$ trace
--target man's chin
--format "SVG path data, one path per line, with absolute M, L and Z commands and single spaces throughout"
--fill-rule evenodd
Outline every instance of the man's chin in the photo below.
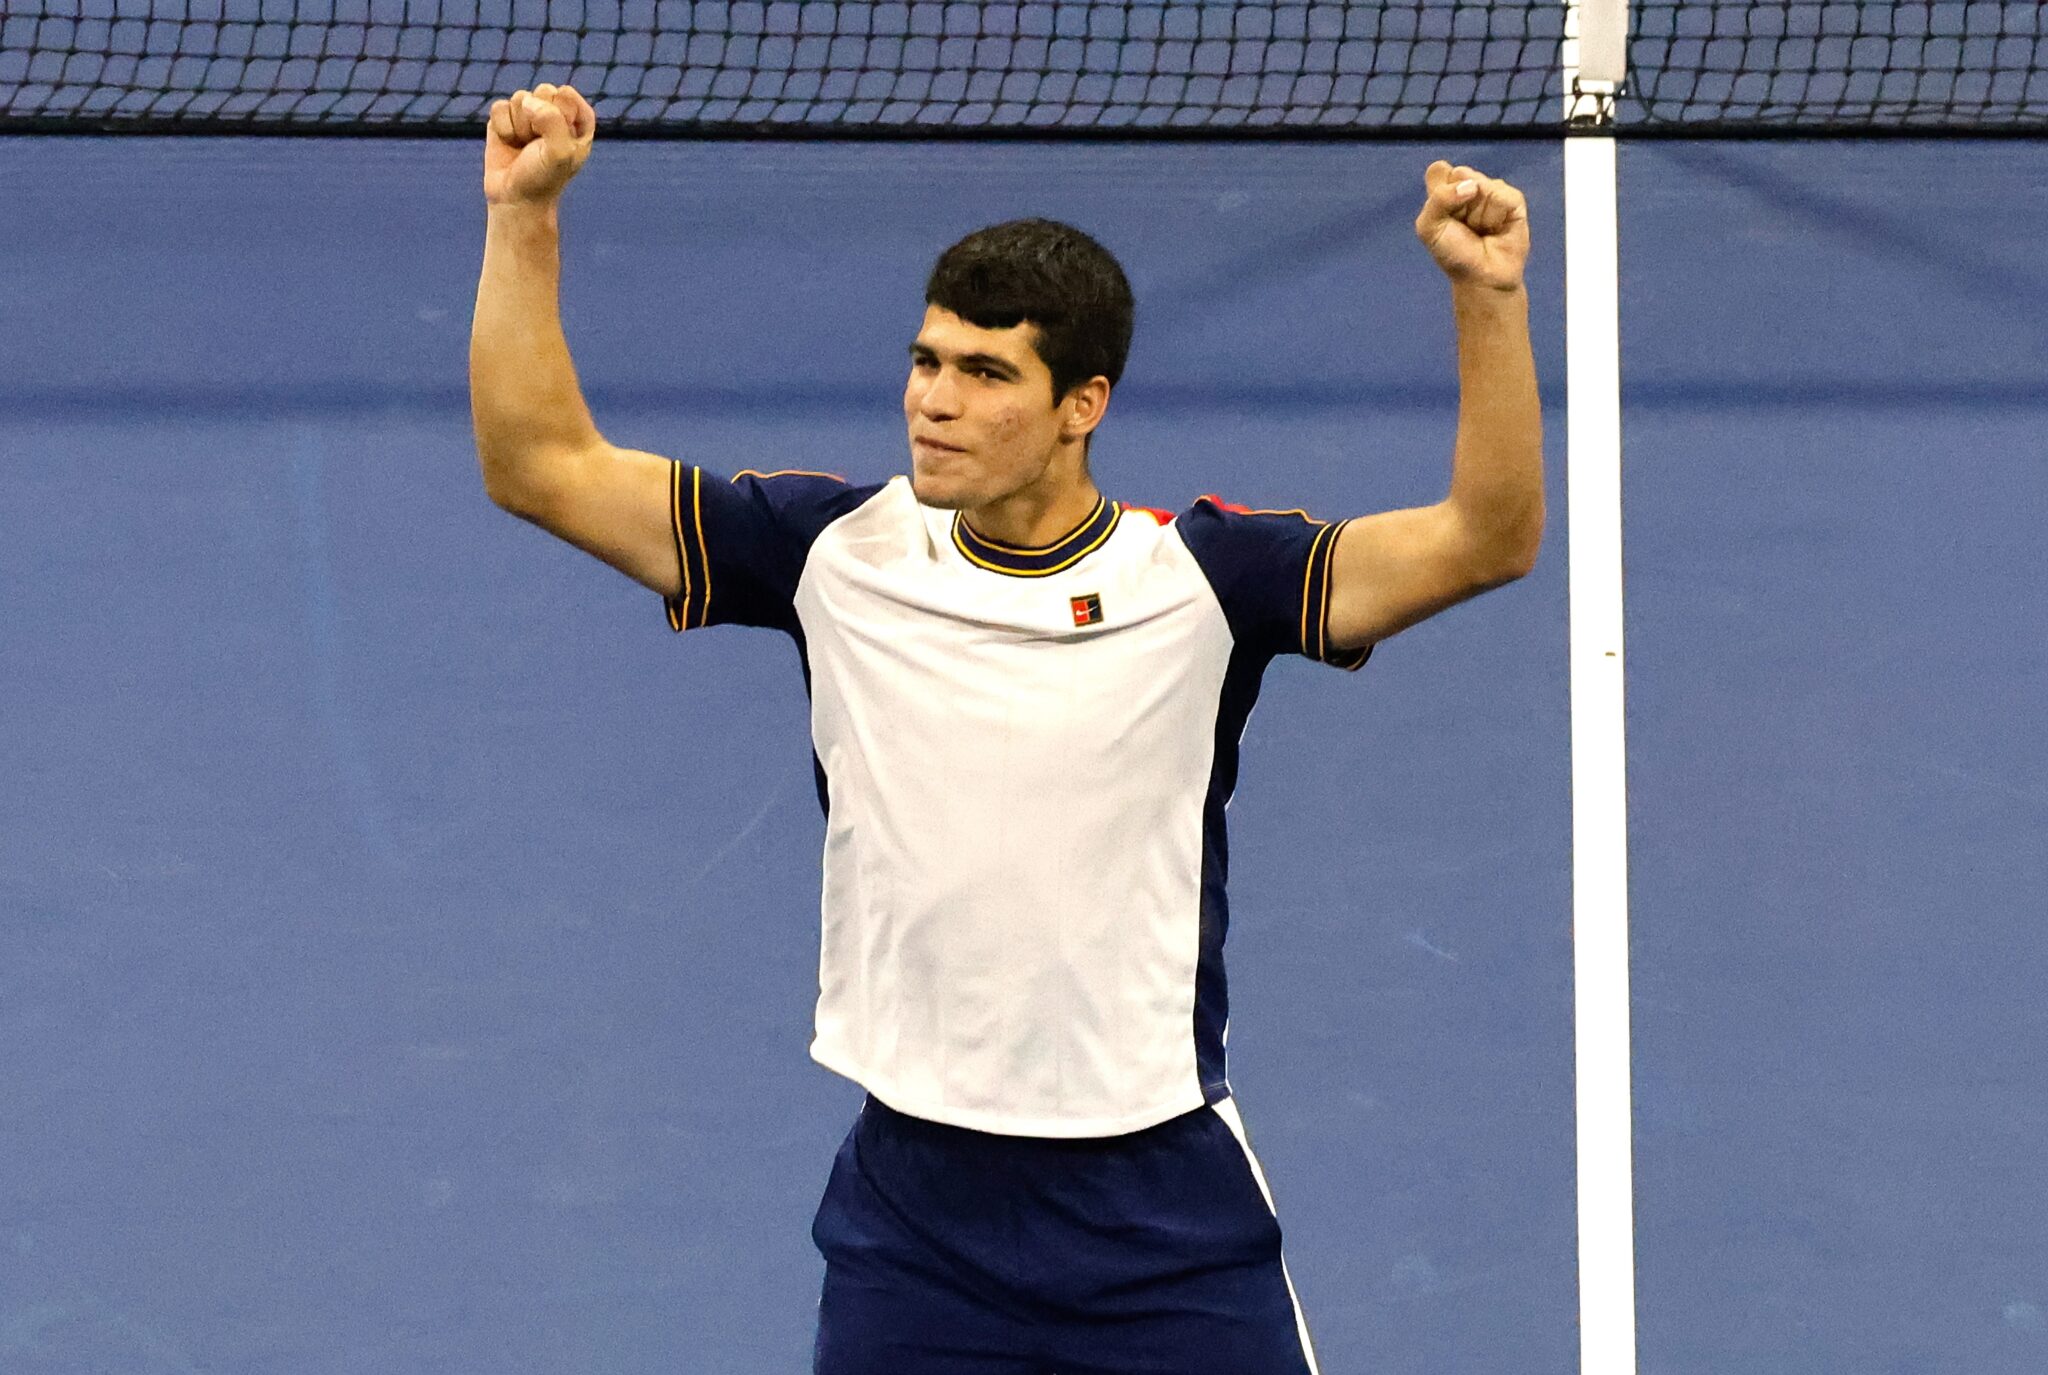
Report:
M 926 473 L 919 473 L 913 465 L 910 479 L 915 497 L 920 504 L 937 509 L 957 511 L 971 509 L 975 504 L 972 495 L 956 483 L 944 481 Z

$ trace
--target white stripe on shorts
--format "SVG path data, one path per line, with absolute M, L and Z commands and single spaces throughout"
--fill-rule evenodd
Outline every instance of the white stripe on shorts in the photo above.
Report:
M 1259 1189 L 1270 1211 L 1277 1213 L 1271 1191 L 1258 1161 L 1251 1149 L 1241 1116 L 1232 1099 L 1225 1098 L 1211 1106 L 1223 1120 L 1243 1151 Z M 1283 1276 L 1293 1308 L 1300 1342 L 1311 1375 L 1320 1375 L 1302 1308 L 1283 1257 L 1282 1262 Z

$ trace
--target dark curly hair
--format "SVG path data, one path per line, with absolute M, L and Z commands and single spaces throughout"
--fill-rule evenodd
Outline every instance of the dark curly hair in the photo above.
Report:
M 1010 221 L 978 230 L 951 246 L 939 258 L 927 282 L 926 303 L 949 311 L 982 328 L 1003 329 L 1027 322 L 1036 327 L 1036 352 L 1049 368 L 1055 401 L 1098 374 L 1114 384 L 1121 378 L 1134 327 L 1134 302 L 1127 278 L 1114 256 L 1086 233 L 1057 221 L 1033 218 Z

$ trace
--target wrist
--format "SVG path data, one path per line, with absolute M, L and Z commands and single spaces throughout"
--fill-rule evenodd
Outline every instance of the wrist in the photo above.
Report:
M 1527 296 L 1524 279 L 1518 275 L 1511 280 L 1495 281 L 1474 275 L 1462 277 L 1454 276 L 1449 278 L 1454 298 L 1471 297 L 1477 299 L 1518 298 Z
M 1488 316 L 1525 315 L 1529 306 L 1525 285 L 1520 279 L 1505 283 L 1453 279 L 1451 292 L 1454 311 L 1460 318 Z
M 553 231 L 559 230 L 559 196 L 538 200 L 487 201 L 487 219 L 489 223 L 511 226 L 544 228 Z

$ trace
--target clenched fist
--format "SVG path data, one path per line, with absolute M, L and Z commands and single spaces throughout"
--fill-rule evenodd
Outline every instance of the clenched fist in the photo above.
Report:
M 520 203 L 545 204 L 554 201 L 589 157 L 597 120 L 592 107 L 573 87 L 542 84 L 493 103 L 490 112 L 484 162 L 484 191 L 487 202 L 494 205 Z
M 1415 222 L 1415 232 L 1453 282 L 1511 290 L 1521 285 L 1529 247 L 1528 213 L 1524 195 L 1506 182 L 1484 176 L 1472 168 L 1438 160 L 1425 171 L 1427 198 Z

